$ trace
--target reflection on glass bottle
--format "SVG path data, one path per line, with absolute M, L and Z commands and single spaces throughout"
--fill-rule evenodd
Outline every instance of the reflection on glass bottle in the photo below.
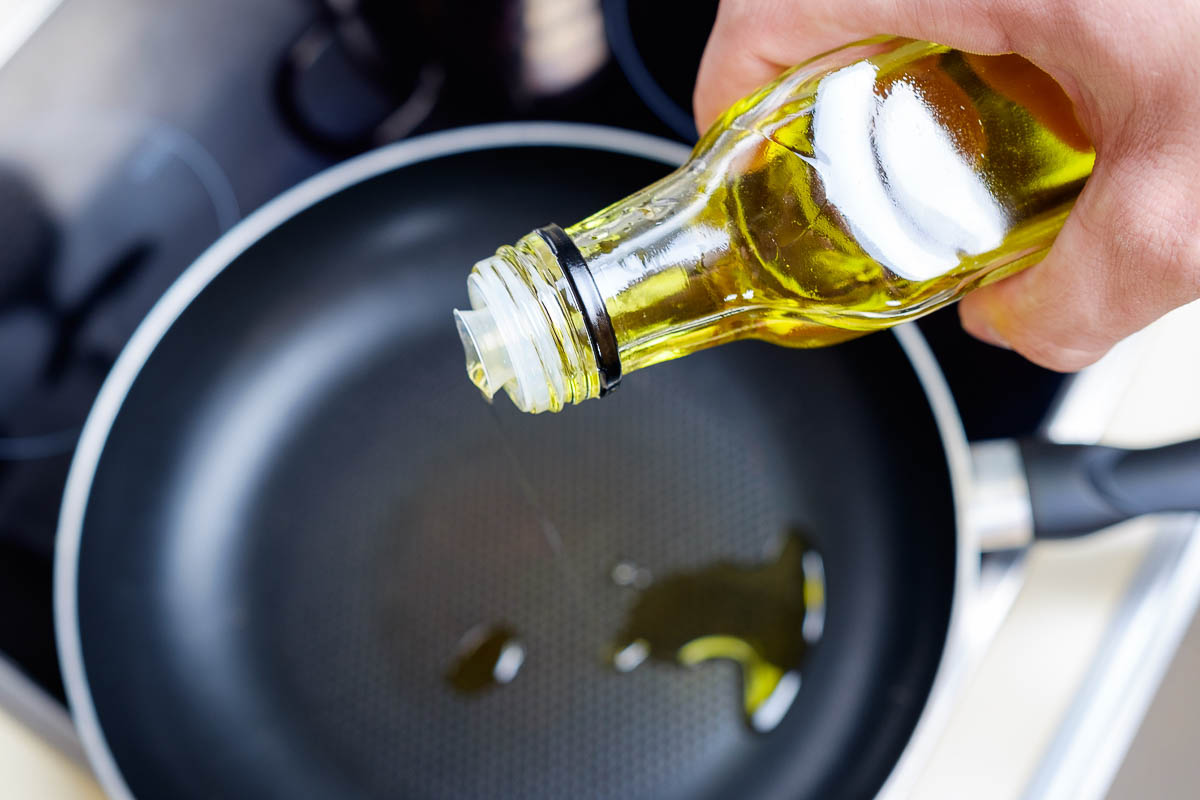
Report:
M 523 411 L 555 410 L 602 394 L 630 371 L 736 339 L 756 338 L 796 348 L 828 345 L 921 315 L 955 300 L 969 289 L 1036 262 L 1049 247 L 1092 169 L 1094 154 L 1061 87 L 1028 62 L 1014 55 L 975 56 L 924 42 L 881 38 L 843 49 L 803 64 L 730 108 L 699 141 L 690 161 L 668 177 L 566 229 L 542 228 L 475 265 L 468 279 L 472 310 L 456 312 L 472 379 L 489 398 L 502 387 Z

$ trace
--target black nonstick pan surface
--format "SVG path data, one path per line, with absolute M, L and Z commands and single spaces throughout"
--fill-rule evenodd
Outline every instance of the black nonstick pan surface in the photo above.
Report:
M 961 567 L 954 491 L 934 412 L 899 339 L 886 333 L 822 351 L 791 351 L 751 342 L 723 347 L 629 376 L 615 395 L 552 415 L 524 416 L 502 400 L 489 408 L 466 378 L 450 309 L 465 304 L 465 275 L 473 262 L 548 220 L 568 224 L 666 173 L 682 149 L 642 135 L 584 126 L 508 124 L 432 136 L 372 153 L 302 185 L 237 227 L 183 276 L 138 331 L 106 384 L 83 436 L 64 503 L 56 581 L 59 640 L 70 701 L 91 759 L 109 793 L 142 798 L 561 797 L 867 797 L 883 786 L 918 722 L 941 661 Z M 801 670 L 802 686 L 782 722 L 767 734 L 750 731 L 742 716 L 739 672 L 732 663 L 714 660 L 689 669 L 654 661 L 621 675 L 604 658 L 637 593 L 612 581 L 613 565 L 631 561 L 655 576 L 723 562 L 760 563 L 790 530 L 801 530 L 824 560 L 827 593 L 824 631 Z M 445 679 L 465 634 L 495 624 L 513 629 L 524 647 L 524 663 L 509 684 L 464 696 Z

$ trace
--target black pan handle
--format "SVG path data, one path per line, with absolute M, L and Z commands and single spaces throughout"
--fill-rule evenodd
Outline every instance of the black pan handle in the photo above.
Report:
M 1107 446 L 1058 444 L 1036 439 L 1025 439 L 1018 442 L 1028 485 L 1034 535 L 1042 539 L 1065 538 L 1087 533 L 1142 514 L 1172 511 L 1200 511 L 1200 439 L 1145 450 L 1131 450 Z

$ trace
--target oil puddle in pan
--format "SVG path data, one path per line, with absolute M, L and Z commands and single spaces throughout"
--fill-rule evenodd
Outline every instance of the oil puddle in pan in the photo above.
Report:
M 525 648 L 513 628 L 505 624 L 489 626 L 477 626 L 468 631 L 459 642 L 458 651 L 452 665 L 445 676 L 447 683 L 454 689 L 463 694 L 475 694 L 494 687 L 508 684 L 516 677 L 525 659 Z
M 640 591 L 612 648 L 611 664 L 618 672 L 629 673 L 649 659 L 689 668 L 718 658 L 732 661 L 740 665 L 742 701 L 746 722 L 753 731 L 765 733 L 778 726 L 800 690 L 802 665 L 811 646 L 821 638 L 825 619 L 825 581 L 823 559 L 797 531 L 786 535 L 775 559 L 754 566 L 721 561 L 694 571 L 673 573 L 654 580 L 646 570 L 626 561 L 614 566 L 611 576 L 614 583 Z

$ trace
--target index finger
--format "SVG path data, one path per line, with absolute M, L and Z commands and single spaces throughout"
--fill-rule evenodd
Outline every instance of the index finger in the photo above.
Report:
M 823 47 L 821 42 L 829 40 L 829 35 L 816 32 L 813 36 L 798 35 L 788 51 L 788 58 L 783 61 L 768 57 L 764 39 L 756 33 L 766 28 L 776 14 L 792 12 L 802 14 L 805 2 L 780 2 L 744 3 L 727 0 L 720 3 L 716 20 L 702 56 L 693 97 L 693 105 L 698 129 L 702 134 L 725 108 L 775 78 L 788 67 L 845 42 L 841 41 Z
M 782 70 L 848 43 L 883 34 L 923 39 L 975 53 L 1000 53 L 1013 51 L 1011 36 L 1029 28 L 1035 15 L 1018 0 L 857 0 L 851 4 L 834 0 L 723 0 L 701 62 L 693 99 L 698 128 L 703 131 L 731 104 L 776 77 Z

